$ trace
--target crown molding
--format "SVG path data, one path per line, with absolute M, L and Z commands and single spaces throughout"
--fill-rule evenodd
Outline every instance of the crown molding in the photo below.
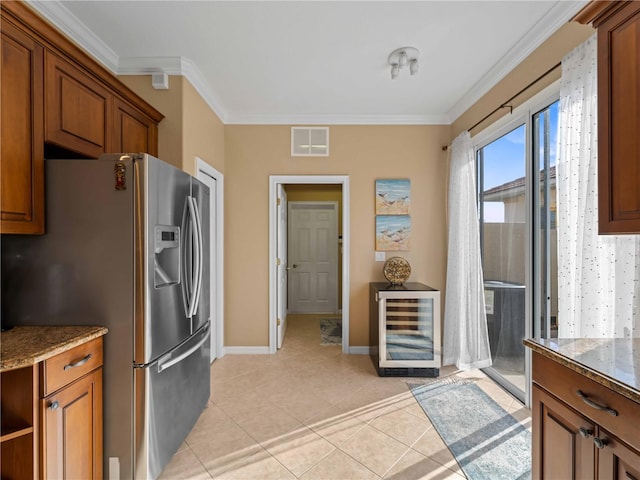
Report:
M 191 84 L 224 124 L 262 124 L 281 125 L 285 124 L 338 125 L 449 125 L 476 102 L 528 56 L 554 32 L 571 19 L 587 4 L 588 0 L 557 1 L 550 11 L 496 64 L 445 114 L 429 115 L 250 115 L 232 115 L 222 105 L 197 66 L 191 60 L 181 57 L 139 57 L 121 58 L 61 3 L 57 0 L 26 0 L 27 3 L 86 51 L 115 75 L 148 75 L 161 72 L 171 75 L 181 75 L 187 78 Z
M 564 24 L 568 22 L 587 4 L 589 0 L 573 0 L 569 1 L 559 0 L 503 57 L 484 75 L 473 86 L 447 113 L 447 117 L 453 122 L 465 112 L 518 65 Z
M 184 70 L 182 57 L 124 57 L 119 59 L 116 73 L 119 75 L 146 75 L 154 73 L 165 73 L 169 75 L 183 75 Z
M 226 109 L 222 105 L 218 98 L 214 95 L 199 68 L 189 59 L 182 57 L 124 57 L 119 60 L 117 75 L 147 75 L 160 72 L 170 75 L 181 75 L 188 79 L 191 84 L 201 96 L 222 122 L 226 124 L 228 116 Z
M 90 30 L 82 22 L 57 0 L 25 0 L 28 4 L 67 36 L 79 45 L 106 68 L 115 74 L 118 64 L 118 55 Z
M 307 115 L 290 114 L 276 115 L 250 115 L 230 115 L 225 123 L 231 125 L 322 125 L 450 125 L 449 117 L 443 115 L 330 115 L 315 115 L 311 114 Z

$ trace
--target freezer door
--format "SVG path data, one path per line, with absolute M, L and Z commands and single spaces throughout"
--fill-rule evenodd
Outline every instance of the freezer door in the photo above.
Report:
M 185 280 L 183 272 L 183 253 L 186 237 L 183 228 L 191 186 L 189 175 L 168 164 L 145 154 L 137 164 L 143 173 L 140 177 L 142 179 L 141 194 L 137 199 L 143 218 L 135 224 L 141 225 L 136 246 L 143 250 L 138 258 L 144 259 L 144 264 L 139 267 L 144 272 L 137 281 L 139 286 L 145 293 L 137 297 L 136 334 L 135 363 L 146 364 L 151 362 L 188 338 L 193 332 L 190 318 L 186 315 L 183 294 L 183 284 Z
M 200 256 L 201 260 L 200 271 L 199 289 L 196 306 L 193 311 L 192 325 L 194 331 L 209 323 L 211 315 L 210 294 L 210 240 L 209 236 L 210 228 L 210 188 L 195 178 L 191 178 L 192 186 L 191 191 L 191 195 L 197 207 L 199 217 L 201 236 L 200 243 Z
M 135 417 L 136 432 L 135 441 L 135 479 L 153 480 L 157 478 L 185 439 L 208 402 L 210 394 L 209 360 L 210 342 L 209 329 L 207 325 L 178 347 L 145 368 L 135 368 L 135 402 L 136 406 Z

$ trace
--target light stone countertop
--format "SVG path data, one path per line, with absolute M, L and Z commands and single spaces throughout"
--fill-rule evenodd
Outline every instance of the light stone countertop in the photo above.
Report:
M 94 339 L 104 335 L 108 332 L 107 328 L 98 326 L 16 326 L 0 334 L 0 372 L 16 369 L 33 365 Z
M 534 351 L 559 363 L 587 377 L 640 404 L 640 337 L 632 339 L 525 339 L 522 343 Z

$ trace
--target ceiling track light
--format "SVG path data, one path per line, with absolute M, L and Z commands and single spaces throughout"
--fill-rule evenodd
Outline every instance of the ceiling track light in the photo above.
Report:
M 413 47 L 403 47 L 393 51 L 388 58 L 388 62 L 391 67 L 391 78 L 396 79 L 399 75 L 400 70 L 408 65 L 411 76 L 417 74 L 419 70 L 418 61 L 419 50 Z
M 397 64 L 392 64 L 391 73 L 392 80 L 398 77 L 399 73 L 399 65 Z

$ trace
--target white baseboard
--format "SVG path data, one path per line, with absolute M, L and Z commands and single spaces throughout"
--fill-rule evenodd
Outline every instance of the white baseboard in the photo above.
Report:
M 368 346 L 350 346 L 348 352 L 349 350 L 349 354 L 368 355 L 370 354 L 370 347 Z
M 249 354 L 253 355 L 262 354 L 270 354 L 268 346 L 225 346 L 225 354 Z

